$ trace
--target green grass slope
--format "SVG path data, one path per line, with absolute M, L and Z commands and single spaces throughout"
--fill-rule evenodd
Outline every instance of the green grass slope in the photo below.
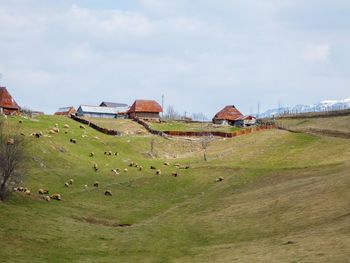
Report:
M 198 142 L 149 136 L 145 137 L 115 137 L 103 135 L 90 128 L 80 129 L 78 123 L 64 117 L 44 116 L 35 121 L 26 119 L 20 125 L 17 118 L 9 118 L 9 125 L 26 134 L 41 130 L 46 134 L 57 123 L 60 128 L 60 133 L 37 138 L 26 136 L 28 148 L 27 173 L 25 184 L 33 193 L 30 197 L 14 192 L 9 201 L 0 205 L 0 261 L 7 262 L 344 262 L 350 257 L 350 207 L 348 201 L 350 197 L 350 141 L 345 139 L 298 134 L 275 130 L 271 130 L 230 139 L 213 141 L 208 150 L 208 162 L 202 162 L 202 153 Z M 45 188 L 62 194 L 62 201 L 45 202 L 36 193 L 38 188 Z M 131 161 L 136 162 L 144 167 L 143 172 L 128 166 Z M 120 175 L 115 175 L 110 171 L 114 168 L 128 168 L 128 172 L 121 171 Z M 156 175 L 154 170 L 148 169 L 151 164 L 162 170 L 162 175 Z M 191 169 L 176 169 L 174 163 L 189 165 Z M 63 184 L 72 177 L 75 183 L 67 189 Z M 120 152 L 119 156 L 105 156 L 104 151 Z M 110 197 L 104 196 L 105 189 L 110 189 L 114 194 Z M 101 182 L 98 189 L 91 186 L 95 180 Z M 150 155 L 150 144 L 154 139 L 154 152 Z M 99 167 L 97 173 L 92 169 L 95 162 Z M 70 138 L 77 138 L 77 144 L 70 143 Z M 172 171 L 178 171 L 179 177 L 171 176 Z M 221 182 L 214 182 L 220 176 L 226 178 Z M 170 162 L 170 166 L 163 166 L 164 161 Z M 64 124 L 68 124 L 71 128 L 63 129 Z M 90 152 L 95 152 L 95 157 L 89 157 Z

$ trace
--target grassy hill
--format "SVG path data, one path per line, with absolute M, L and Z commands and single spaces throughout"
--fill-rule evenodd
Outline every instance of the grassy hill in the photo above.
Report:
M 283 119 L 283 118 L 278 120 L 278 123 L 291 129 L 299 130 L 301 131 L 306 130 L 311 128 L 314 129 L 330 130 L 344 132 L 350 132 L 350 115 L 348 116 L 323 117 L 307 118 L 287 119 L 289 118 Z
M 39 130 L 45 134 L 57 123 L 61 133 L 38 138 L 26 136 L 28 151 L 26 179 L 24 183 L 33 193 L 30 197 L 14 192 L 9 201 L 0 205 L 0 259 L 4 262 L 346 262 L 350 255 L 350 207 L 348 201 L 350 197 L 350 141 L 346 139 L 299 134 L 276 130 L 270 130 L 230 139 L 222 139 L 212 142 L 208 150 L 208 162 L 203 162 L 200 142 L 149 136 L 130 136 L 116 137 L 103 135 L 90 128 L 81 129 L 78 123 L 64 117 L 44 116 L 34 120 L 24 120 L 20 125 L 17 118 L 8 118 L 8 124 L 26 135 Z M 45 202 L 36 193 L 38 188 L 45 188 L 62 194 L 62 201 Z M 128 166 L 133 160 L 144 167 L 143 172 Z M 72 177 L 75 183 L 67 189 L 63 184 Z M 155 170 L 148 169 L 152 165 L 162 170 L 162 175 L 155 175 Z M 118 156 L 105 156 L 104 151 L 120 152 Z M 175 164 L 190 165 L 190 169 L 176 169 Z M 114 168 L 122 169 L 121 175 L 115 175 L 110 171 Z M 114 194 L 110 197 L 104 196 L 105 189 L 110 189 Z M 96 189 L 91 185 L 97 180 L 101 185 Z M 94 163 L 98 164 L 99 169 L 96 173 L 93 168 Z M 178 177 L 170 176 L 173 171 L 180 173 Z M 214 182 L 220 176 L 224 176 L 224 181 Z M 77 144 L 70 143 L 70 138 L 76 138 Z M 150 153 L 152 140 L 155 149 Z M 71 128 L 63 129 L 64 124 L 68 124 Z M 88 155 L 94 151 L 94 158 Z

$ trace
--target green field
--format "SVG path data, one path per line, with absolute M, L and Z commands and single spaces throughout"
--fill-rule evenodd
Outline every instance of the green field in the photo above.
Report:
M 164 122 L 158 123 L 153 122 L 149 122 L 150 127 L 156 130 L 163 131 L 192 131 L 196 132 L 205 131 L 212 131 L 231 132 L 241 130 L 242 128 L 230 126 L 218 125 L 206 122 L 202 123 L 198 122 L 190 122 L 190 123 L 179 121 L 168 121 Z
M 20 193 L 13 193 L 8 201 L 0 204 L 0 262 L 292 262 L 347 262 L 350 257 L 350 139 L 317 136 L 276 130 L 269 130 L 229 139 L 218 139 L 212 142 L 208 149 L 208 162 L 203 162 L 200 142 L 174 138 L 169 139 L 153 136 L 129 136 L 115 137 L 102 134 L 88 127 L 81 129 L 79 123 L 64 117 L 44 116 L 34 120 L 23 120 L 22 124 L 18 123 L 19 118 L 8 118 L 8 125 L 27 135 L 26 181 L 22 184 L 32 190 L 32 195 L 26 196 Z M 62 193 L 62 201 L 45 202 L 36 193 L 38 188 L 47 188 L 52 192 Z M 60 128 L 60 134 L 47 135 L 49 130 L 57 123 Z M 38 139 L 28 135 L 35 131 L 42 131 L 46 135 Z M 129 166 L 130 161 L 144 166 L 143 172 Z M 162 170 L 162 175 L 155 175 L 155 170 L 148 169 L 152 165 Z M 73 185 L 67 189 L 63 185 L 71 178 L 75 179 Z M 104 151 L 120 152 L 119 156 L 105 156 Z M 121 175 L 115 175 L 110 171 L 114 168 L 122 169 Z M 188 169 L 176 169 L 175 163 L 191 167 Z M 113 191 L 113 196 L 103 196 L 106 189 Z M 99 189 L 91 186 L 97 179 L 100 184 Z M 99 169 L 96 173 L 93 168 L 94 163 L 98 164 Z M 214 182 L 220 176 L 225 177 L 222 182 Z M 173 171 L 178 171 L 178 177 L 170 176 Z M 70 138 L 76 138 L 77 144 L 70 143 Z M 64 124 L 69 124 L 70 129 L 63 129 Z M 151 141 L 155 146 L 151 153 Z M 95 157 L 88 157 L 94 151 Z
M 279 119 L 276 123 L 281 124 L 289 128 L 297 130 L 304 130 L 310 128 L 322 129 L 329 130 L 334 130 L 342 132 L 350 132 L 350 116 L 339 116 L 335 117 L 309 118 L 287 119 Z

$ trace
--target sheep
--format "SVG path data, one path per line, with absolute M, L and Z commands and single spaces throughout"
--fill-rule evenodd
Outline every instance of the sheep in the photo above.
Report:
M 95 181 L 93 185 L 94 187 L 98 187 L 99 186 L 99 182 L 97 181 Z
M 26 136 L 26 134 L 22 132 L 19 134 L 22 136 Z
M 30 195 L 31 193 L 29 189 L 27 189 L 23 192 L 27 195 Z
M 176 172 L 172 172 L 172 176 L 177 177 L 178 175 L 178 173 Z
M 18 186 L 17 191 L 19 191 L 23 192 L 24 190 L 24 188 L 23 187 L 19 187 Z
M 115 175 L 119 175 L 119 171 L 118 173 L 119 169 L 112 169 L 112 171 Z
M 87 189 L 88 187 L 88 185 L 86 183 L 84 186 L 84 189 Z
M 71 179 L 67 182 L 71 185 L 72 185 L 74 181 L 75 180 Z
M 106 195 L 104 196 L 112 196 L 112 194 L 111 190 L 106 190 L 104 194 Z
M 112 151 L 108 151 L 108 155 L 111 156 L 112 155 Z
M 95 163 L 93 167 L 96 173 L 98 170 L 98 165 Z
M 115 152 L 114 154 L 115 156 L 119 156 L 119 152 Z
M 11 138 L 7 140 L 7 145 L 14 145 L 15 143 L 14 139 L 12 138 Z
M 51 200 L 50 196 L 43 196 L 43 199 L 48 202 Z
M 216 178 L 215 182 L 220 182 L 224 180 L 224 177 L 220 176 L 219 178 Z
M 47 189 L 43 189 L 43 193 L 45 194 L 49 194 L 49 190 Z
M 90 155 L 90 157 L 93 157 L 94 156 L 94 152 L 91 152 Z
M 164 162 L 165 167 L 166 166 L 169 166 L 171 164 L 168 162 Z
M 174 166 L 178 167 L 181 166 L 179 163 L 175 163 Z
M 124 172 L 128 172 L 128 169 L 126 168 L 125 167 Z
M 156 175 L 161 175 L 161 170 L 159 169 L 157 170 L 156 171 Z
M 53 130 L 49 130 L 49 134 L 54 134 L 57 133 Z
M 69 183 L 67 181 L 64 185 L 65 187 L 69 187 Z
M 72 139 L 71 137 L 70 142 L 71 142 L 75 144 L 77 143 L 77 140 L 76 139 Z
M 143 166 L 139 166 L 139 171 L 142 171 L 143 170 Z
M 33 134 L 35 135 L 34 136 L 37 138 L 39 138 L 43 135 L 42 132 L 37 132 Z
M 56 127 L 52 129 L 55 133 L 59 133 L 59 128 Z
M 106 152 L 105 150 L 104 155 L 107 155 L 107 151 Z
M 44 190 L 43 189 L 39 189 L 38 192 L 38 194 L 43 195 L 44 194 Z
M 19 124 L 22 124 L 24 122 L 21 120 L 19 120 Z
M 13 189 L 14 192 L 18 191 L 18 189 L 19 188 L 15 187 Z
M 156 170 L 156 167 L 152 166 L 150 166 L 150 169 Z
M 129 167 L 133 167 L 135 165 L 134 162 L 131 162 L 129 165 Z
M 57 193 L 55 193 L 51 195 L 50 198 L 54 200 L 61 201 L 61 195 Z
M 67 123 L 66 125 L 65 123 L 64 128 L 68 129 L 70 127 Z
M 85 126 L 84 125 L 80 125 L 81 130 L 82 129 L 85 129 Z

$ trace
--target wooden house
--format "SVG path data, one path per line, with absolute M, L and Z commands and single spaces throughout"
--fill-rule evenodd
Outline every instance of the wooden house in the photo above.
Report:
M 76 115 L 82 117 L 102 118 L 123 118 L 125 115 L 125 109 L 122 110 L 122 109 L 110 107 L 93 106 L 85 105 L 81 105 L 78 109 Z M 121 114 L 123 116 L 118 116 Z
M 136 118 L 148 120 L 154 120 L 158 121 L 160 120 L 160 116 L 159 114 L 163 111 L 161 106 L 154 100 L 136 100 L 130 108 L 128 112 L 129 119 L 130 118 Z
M 1 114 L 10 115 L 14 115 L 19 114 L 21 108 L 20 107 L 15 101 L 10 94 L 6 88 L 7 87 L 0 87 L 0 112 Z
M 234 125 L 235 121 L 239 118 L 243 117 L 243 114 L 233 105 L 229 105 L 225 107 L 215 115 L 213 119 L 213 123 L 223 125 Z
M 55 113 L 55 115 L 59 115 L 68 116 L 75 115 L 77 111 L 76 110 L 73 106 L 69 106 L 71 107 L 63 107 L 58 109 Z

